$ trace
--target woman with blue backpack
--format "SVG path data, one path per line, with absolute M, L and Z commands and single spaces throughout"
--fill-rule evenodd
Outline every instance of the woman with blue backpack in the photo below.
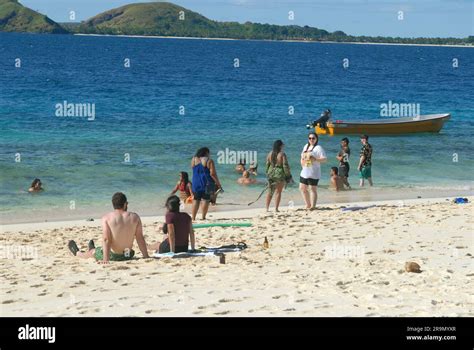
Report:
M 206 146 L 198 150 L 192 160 L 191 164 L 193 172 L 192 185 L 193 196 L 194 196 L 192 211 L 192 219 L 194 222 L 200 205 L 201 207 L 202 219 L 205 220 L 211 198 L 211 197 L 217 190 L 222 189 L 216 171 L 214 161 L 210 157 L 210 150 Z

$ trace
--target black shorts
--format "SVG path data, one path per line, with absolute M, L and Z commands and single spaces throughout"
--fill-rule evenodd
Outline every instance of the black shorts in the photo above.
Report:
M 319 179 L 305 178 L 304 178 L 300 176 L 300 183 L 311 186 L 317 186 L 319 181 Z
M 159 253 L 162 254 L 170 252 L 170 248 L 169 239 L 165 239 L 160 245 L 159 248 Z M 175 253 L 186 252 L 188 251 L 188 247 L 186 246 L 176 246 L 175 244 Z
M 338 170 L 338 175 L 341 177 L 349 177 L 349 167 L 347 166 L 340 166 Z
M 201 200 L 210 201 L 211 194 L 207 192 L 193 192 L 194 200 L 201 201 Z

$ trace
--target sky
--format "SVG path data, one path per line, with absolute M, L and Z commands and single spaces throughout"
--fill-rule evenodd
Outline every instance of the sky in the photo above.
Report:
M 220 21 L 253 22 L 286 25 L 290 24 L 311 26 L 330 31 L 342 30 L 347 34 L 356 35 L 406 37 L 466 37 L 474 34 L 474 0 L 173 0 L 171 2 L 201 14 L 210 19 Z M 153 2 L 146 0 L 19 0 L 22 4 L 46 15 L 57 22 L 69 22 L 69 11 L 75 11 L 77 21 L 83 20 L 110 9 L 132 3 Z M 294 12 L 294 20 L 289 19 L 289 11 Z

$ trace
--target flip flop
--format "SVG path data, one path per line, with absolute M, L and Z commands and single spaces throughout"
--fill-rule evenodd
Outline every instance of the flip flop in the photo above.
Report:
M 79 253 L 79 249 L 75 241 L 74 240 L 70 240 L 68 243 L 68 247 L 71 252 L 75 257 L 78 251 Z
M 88 244 L 88 249 L 89 251 L 95 249 L 95 245 L 93 240 L 90 240 Z

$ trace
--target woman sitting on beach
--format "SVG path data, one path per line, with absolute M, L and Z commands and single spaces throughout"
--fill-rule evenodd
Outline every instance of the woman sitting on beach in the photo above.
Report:
M 191 244 L 191 249 L 195 250 L 195 236 L 193 231 L 191 217 L 186 213 L 179 212 L 180 206 L 180 199 L 174 195 L 168 198 L 165 205 L 167 210 L 165 218 L 165 226 L 164 224 L 162 230 L 165 235 L 164 239 L 161 243 L 157 243 L 148 246 L 148 250 L 158 250 L 159 254 L 171 252 L 178 253 L 188 251 L 189 241 Z
M 180 191 L 179 196 L 182 202 L 186 204 L 188 204 L 192 203 L 193 198 L 192 193 L 192 184 L 189 180 L 188 173 L 186 172 L 180 172 L 180 179 L 171 193 L 171 195 L 174 195 L 178 190 Z
M 275 210 L 277 213 L 281 199 L 281 194 L 285 184 L 290 182 L 292 178 L 286 154 L 283 151 L 284 145 L 281 140 L 276 140 L 273 145 L 273 150 L 267 155 L 266 162 L 266 172 L 269 188 L 266 199 L 266 210 L 269 211 L 269 207 L 274 193 L 275 195 Z
M 193 197 L 192 220 L 195 220 L 200 204 L 202 213 L 202 219 L 205 220 L 211 198 L 215 201 L 216 195 L 216 191 L 222 187 L 217 176 L 214 161 L 210 157 L 210 150 L 206 146 L 197 151 L 195 156 L 192 159 L 191 165 L 193 170 L 193 180 L 192 185 Z M 201 205 L 201 200 L 205 201 Z
M 35 178 L 32 183 L 28 191 L 32 193 L 37 193 L 43 191 L 41 180 L 37 178 Z

